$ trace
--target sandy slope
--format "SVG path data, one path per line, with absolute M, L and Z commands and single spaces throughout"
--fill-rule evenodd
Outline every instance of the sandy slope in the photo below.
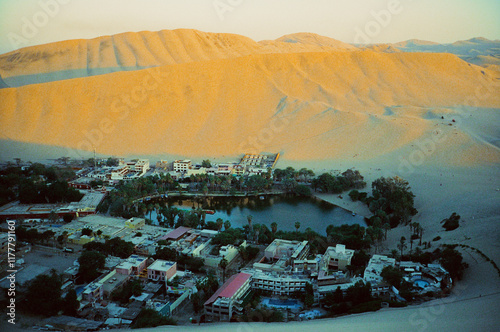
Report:
M 249 38 L 239 35 L 224 33 L 210 33 L 189 29 L 177 29 L 154 32 L 146 31 L 135 33 L 131 32 L 85 40 L 70 40 L 23 48 L 0 56 L 0 74 L 10 86 L 15 87 L 30 84 L 97 75 L 120 71 L 136 70 L 151 67 L 209 60 L 232 58 L 254 54 L 289 53 L 351 50 L 357 50 L 354 46 L 329 38 L 310 33 L 304 33 L 285 36 L 274 41 L 265 41 L 258 43 Z
M 179 64 L 137 71 L 117 73 L 0 90 L 1 106 L 0 129 L 5 137 L 13 140 L 91 150 L 93 144 L 100 153 L 120 155 L 137 154 L 182 154 L 188 156 L 235 156 L 247 151 L 281 151 L 289 160 L 310 160 L 340 158 L 354 158 L 367 159 L 390 153 L 423 137 L 450 137 L 457 155 L 450 163 L 466 164 L 470 155 L 476 155 L 483 161 L 496 163 L 499 159 L 498 149 L 490 145 L 476 144 L 472 137 L 458 128 L 459 123 L 450 123 L 460 105 L 496 107 L 500 106 L 500 95 L 492 73 L 464 62 L 450 54 L 388 54 L 363 51 L 354 52 L 257 55 L 228 59 Z M 482 87 L 482 98 L 468 98 Z

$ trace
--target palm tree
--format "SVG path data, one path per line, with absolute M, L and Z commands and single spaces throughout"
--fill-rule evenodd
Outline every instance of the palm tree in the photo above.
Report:
M 219 233 L 221 230 L 223 225 L 223 221 L 222 218 L 217 218 L 216 222 L 218 229 Z
M 419 245 L 422 245 L 422 240 L 423 232 L 424 230 L 422 226 L 418 225 L 417 232 L 419 235 Z
M 406 249 L 407 248 L 406 239 L 404 236 L 402 236 L 399 243 L 398 243 L 397 247 L 400 251 L 401 253 L 401 257 L 402 259 L 404 249 Z
M 247 219 L 249 225 L 248 234 L 248 238 L 250 239 L 253 232 L 252 224 L 252 220 L 253 218 L 250 214 L 249 216 L 248 214 Z
M 388 230 L 392 229 L 391 228 L 389 223 L 385 223 L 382 225 L 382 229 L 383 228 L 385 232 L 384 238 L 386 241 L 387 237 L 387 234 Z
M 298 222 L 295 222 L 295 228 L 297 229 L 297 233 L 301 225 L 300 222 L 296 221 Z
M 255 224 L 254 227 L 256 238 L 256 243 L 258 244 L 259 235 L 261 227 L 261 225 L 259 224 Z
M 220 262 L 219 265 L 219 266 L 222 270 L 223 274 L 223 284 L 225 281 L 225 276 L 226 270 L 228 263 L 228 261 L 223 257 Z
M 224 223 L 224 229 L 227 230 L 230 228 L 231 228 L 231 224 L 229 220 L 226 220 Z
M 274 235 L 277 231 L 277 224 L 278 223 L 275 222 L 271 223 L 272 234 L 273 233 Z

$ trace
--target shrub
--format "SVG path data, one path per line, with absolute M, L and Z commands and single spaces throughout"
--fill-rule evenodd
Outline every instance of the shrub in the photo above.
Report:
M 445 231 L 451 231 L 459 227 L 459 224 L 460 216 L 453 212 L 451 216 L 449 218 L 445 219 L 444 219 L 440 222 L 444 225 L 441 226 L 447 230 Z

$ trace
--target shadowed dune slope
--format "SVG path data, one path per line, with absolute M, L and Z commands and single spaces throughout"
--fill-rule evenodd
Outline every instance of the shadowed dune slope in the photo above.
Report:
M 90 150 L 94 145 L 99 153 L 118 155 L 166 153 L 189 156 L 235 156 L 245 152 L 281 151 L 291 160 L 311 160 L 353 157 L 365 159 L 388 154 L 423 137 L 453 132 L 454 153 L 460 157 L 462 147 L 488 161 L 499 161 L 498 148 L 487 144 L 476 144 L 471 136 L 441 120 L 441 114 L 447 115 L 461 105 L 500 108 L 500 92 L 493 72 L 471 65 L 450 54 L 420 54 L 362 52 L 345 52 L 255 55 L 236 58 L 179 64 L 128 72 L 120 72 L 103 75 L 0 90 L 0 131 L 11 140 Z M 472 98 L 480 90 L 480 98 Z

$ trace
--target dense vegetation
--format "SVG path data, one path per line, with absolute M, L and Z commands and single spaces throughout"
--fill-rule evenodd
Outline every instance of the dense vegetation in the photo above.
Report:
M 34 163 L 24 171 L 19 167 L 12 166 L 0 171 L 0 206 L 11 201 L 18 200 L 22 203 L 51 203 L 79 201 L 82 196 L 79 191 L 68 187 L 67 181 L 72 180 L 75 176 L 74 171 L 69 167 L 47 167 L 39 163 Z
M 75 315 L 79 304 L 76 298 L 76 294 L 74 290 L 69 290 L 65 297 L 62 297 L 62 292 L 61 288 L 62 284 L 62 278 L 54 269 L 48 274 L 42 274 L 29 281 L 21 287 L 20 299 L 21 307 L 24 310 L 32 314 L 47 316 L 52 316 L 61 311 L 67 315 Z
M 172 318 L 168 318 L 162 315 L 154 309 L 143 308 L 140 312 L 132 326 L 133 329 L 140 328 L 154 327 L 158 326 L 167 325 L 177 325 L 177 322 Z
M 442 225 L 443 223 L 442 227 L 445 228 L 446 231 L 451 231 L 456 229 L 459 227 L 460 215 L 459 215 L 454 212 L 449 218 L 446 218 L 441 221 Z
M 105 255 L 96 251 L 92 251 L 86 250 L 83 251 L 78 259 L 79 267 L 79 274 L 81 279 L 86 282 L 90 282 L 97 278 L 100 274 L 97 270 L 104 268 L 105 264 Z
M 101 253 L 106 256 L 110 255 L 122 258 L 127 258 L 133 253 L 134 249 L 134 244 L 117 237 L 110 239 L 106 239 L 104 243 L 94 241 L 86 243 L 83 248 L 88 251 L 96 251 Z
M 139 296 L 142 294 L 143 288 L 141 281 L 136 279 L 133 279 L 128 281 L 120 288 L 112 292 L 111 297 L 114 301 L 118 301 L 122 304 L 128 303 L 131 296 Z

